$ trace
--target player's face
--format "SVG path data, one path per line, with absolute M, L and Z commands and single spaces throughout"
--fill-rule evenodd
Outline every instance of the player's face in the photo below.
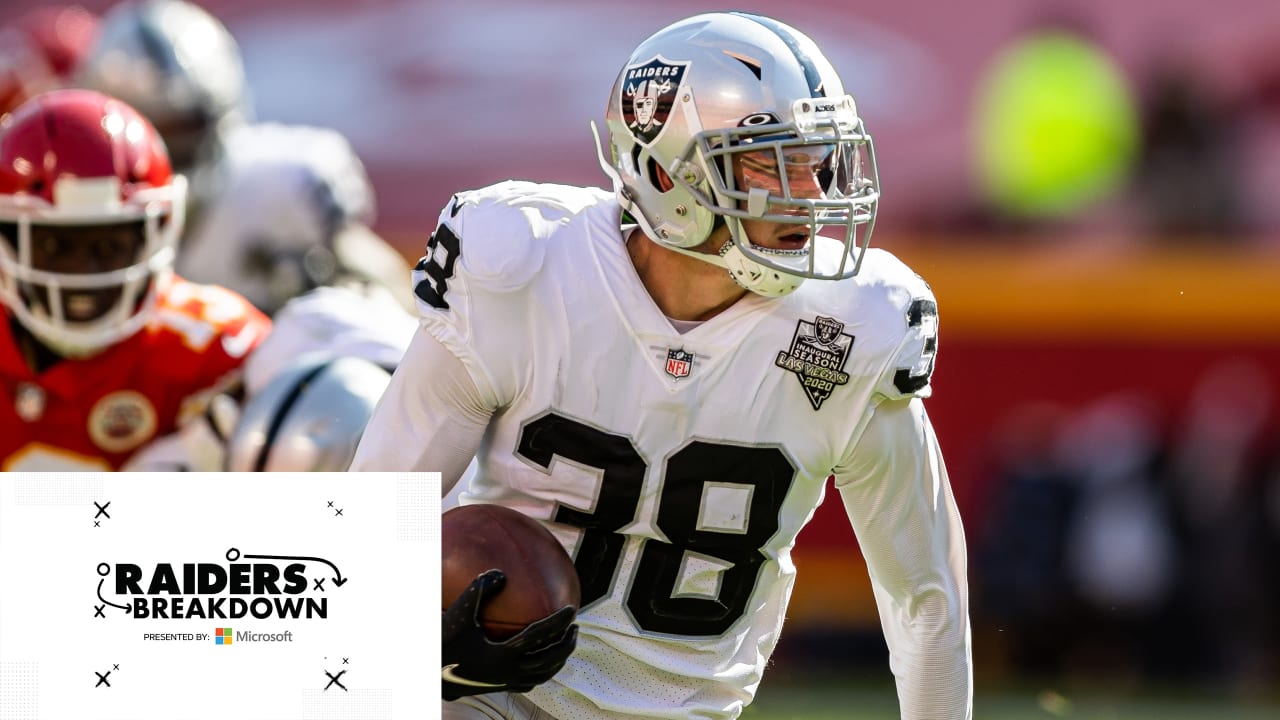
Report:
M 145 233 L 142 221 L 110 225 L 82 226 L 32 225 L 31 230 L 32 267 L 38 270 L 66 274 L 104 273 L 128 267 L 138 262 L 145 245 Z M 69 322 L 86 322 L 98 319 L 117 303 L 123 291 L 119 284 L 104 288 L 61 290 L 61 300 L 64 316 Z M 31 289 L 39 303 L 49 306 L 48 287 L 38 284 Z
M 760 187 L 775 196 L 785 196 L 788 190 L 792 198 L 805 199 L 821 199 L 825 197 L 824 187 L 831 174 L 831 160 L 834 153 L 834 145 L 813 145 L 785 149 L 783 153 L 784 162 L 782 170 L 778 168 L 777 154 L 772 149 L 734 155 L 735 184 L 744 191 Z M 791 250 L 802 249 L 809 240 L 809 224 L 776 223 L 760 220 L 742 220 L 742 225 L 752 243 L 763 248 Z M 771 204 L 767 212 L 777 214 L 806 215 L 802 209 Z
M 642 96 L 635 99 L 634 110 L 638 123 L 642 126 L 647 126 L 653 115 L 653 111 L 655 104 L 654 98 L 646 96 Z

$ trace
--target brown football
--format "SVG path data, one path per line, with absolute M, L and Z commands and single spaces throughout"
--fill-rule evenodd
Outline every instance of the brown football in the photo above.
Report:
M 572 560 L 556 538 L 537 520 L 515 510 L 492 504 L 476 504 L 455 507 L 442 514 L 442 608 L 447 609 L 480 573 L 497 567 L 506 575 L 506 586 L 480 608 L 481 623 L 490 639 L 499 640 L 511 637 L 528 625 L 567 605 L 577 608 L 580 602 L 579 580 Z

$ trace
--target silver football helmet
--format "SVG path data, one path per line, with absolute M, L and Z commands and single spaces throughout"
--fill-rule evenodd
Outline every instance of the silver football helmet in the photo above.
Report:
M 239 128 L 225 136 L 221 161 L 206 174 L 214 198 L 205 205 L 176 262 L 179 274 L 192 281 L 220 285 L 239 293 L 268 315 L 273 315 L 289 300 L 317 287 L 340 285 L 384 287 L 411 310 L 411 268 L 400 253 L 370 229 L 376 213 L 374 192 L 363 164 L 346 138 L 330 128 L 257 122 Z
M 175 168 L 189 175 L 204 157 L 216 155 L 216 144 L 222 133 L 249 119 L 251 114 L 241 55 L 237 43 L 222 23 L 199 6 L 180 0 L 128 0 L 112 8 L 102 19 L 97 41 L 81 65 L 76 84 L 116 97 L 136 108 L 156 126 L 166 143 Z
M 605 118 L 610 151 L 607 158 L 596 138 L 602 167 L 612 179 L 621 204 L 649 238 L 660 245 L 727 268 L 734 279 L 749 290 L 769 297 L 791 293 L 805 278 L 842 279 L 856 275 L 873 227 L 880 193 L 872 140 L 832 65 L 809 37 L 774 19 L 746 13 L 724 12 L 698 15 L 669 25 L 638 45 L 613 85 Z M 801 249 L 779 250 L 753 245 L 743 228 L 743 219 L 796 225 L 809 239 Z M 732 238 L 716 256 L 689 250 L 705 242 L 720 221 L 727 223 Z
M 374 408 L 390 381 L 390 372 L 378 365 L 358 357 L 337 357 L 313 354 L 301 358 L 271 381 L 247 402 L 228 443 L 226 471 L 338 472 L 347 470 L 362 434 Z

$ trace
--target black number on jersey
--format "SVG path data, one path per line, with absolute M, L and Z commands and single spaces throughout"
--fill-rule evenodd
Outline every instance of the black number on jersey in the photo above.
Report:
M 743 616 L 766 558 L 761 549 L 778 530 L 782 505 L 797 470 L 778 447 L 751 447 L 696 441 L 667 458 L 657 509 L 656 525 L 669 542 L 646 538 L 640 548 L 636 568 L 626 595 L 626 605 L 635 622 L 645 631 L 690 636 L 716 636 L 724 633 Z M 584 530 L 574 562 L 581 581 L 583 607 L 608 595 L 614 585 L 627 536 L 619 531 L 636 520 L 647 465 L 630 439 L 551 412 L 522 428 L 517 454 L 549 472 L 554 456 L 601 471 L 601 485 L 590 513 L 560 504 L 553 520 Z M 742 530 L 721 530 L 704 526 L 700 514 L 707 502 L 704 495 L 712 485 L 746 492 L 749 499 Z M 724 566 L 715 598 L 678 593 L 677 584 L 687 557 L 697 556 Z
M 898 390 L 905 394 L 913 394 L 927 386 L 934 368 L 938 336 L 938 316 L 936 303 L 932 300 L 916 299 L 910 305 L 907 316 L 908 327 L 918 328 L 918 333 L 924 337 L 924 343 L 919 364 L 923 364 L 923 370 L 917 374 L 913 374 L 914 367 L 902 368 L 897 370 L 894 377 L 894 383 Z
M 554 414 L 548 414 L 525 426 L 521 432 L 517 454 L 549 471 L 554 455 L 603 471 L 601 492 L 593 510 L 587 513 L 560 504 L 553 521 L 584 529 L 575 560 L 581 587 L 581 605 L 586 605 L 608 594 L 622 553 L 625 536 L 616 532 L 633 521 L 640 500 L 646 465 L 630 440 Z
M 426 276 L 415 285 L 415 294 L 425 302 L 436 308 L 444 310 L 450 307 L 444 297 L 448 289 L 447 282 L 453 275 L 455 265 L 460 253 L 460 239 L 447 225 L 441 224 L 431 236 L 427 245 L 427 251 L 414 268 Z M 437 254 L 444 254 L 443 264 L 436 260 Z

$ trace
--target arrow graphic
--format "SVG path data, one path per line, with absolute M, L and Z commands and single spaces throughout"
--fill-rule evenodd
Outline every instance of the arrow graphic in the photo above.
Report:
M 344 578 L 338 568 L 331 562 L 323 558 L 304 556 L 287 556 L 265 555 L 256 555 L 246 554 L 242 556 L 246 559 L 290 560 L 313 561 L 324 563 L 333 569 L 335 576 L 333 579 L 334 585 L 340 587 L 348 581 L 348 578 Z
M 101 589 L 106 578 L 101 578 L 97 590 L 97 595 L 100 601 L 107 605 L 121 609 L 128 613 L 131 611 L 131 607 L 127 606 L 118 605 L 107 600 L 102 596 Z

